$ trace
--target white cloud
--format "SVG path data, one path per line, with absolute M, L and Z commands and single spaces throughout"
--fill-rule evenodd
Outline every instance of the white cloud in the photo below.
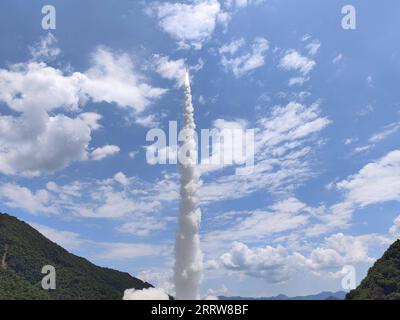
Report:
M 218 24 L 224 26 L 229 20 L 228 14 L 222 10 L 220 3 L 216 0 L 197 0 L 190 3 L 172 3 L 166 2 L 153 4 L 149 11 L 152 15 L 156 16 L 159 21 L 159 25 L 164 31 L 177 40 L 181 48 L 185 48 L 192 47 L 196 49 L 200 49 L 205 41 L 209 39 L 214 32 Z
M 96 102 L 104 102 L 115 103 L 121 107 L 129 107 L 133 114 L 139 119 L 143 119 L 140 113 L 146 109 L 150 103 L 161 96 L 166 90 L 152 87 L 144 82 L 142 77 L 135 72 L 132 61 L 126 53 L 114 53 L 107 49 L 99 48 L 93 53 L 92 67 L 84 73 L 76 72 L 72 73 L 51 67 L 42 62 L 30 62 L 11 65 L 8 69 L 0 69 L 0 101 L 5 103 L 16 115 L 0 116 L 0 172 L 9 175 L 36 176 L 57 171 L 66 168 L 71 162 L 87 160 L 92 131 L 100 128 L 99 120 L 101 116 L 92 112 L 81 113 L 75 118 L 63 114 L 63 112 L 79 112 L 81 107 L 91 99 Z
M 369 142 L 374 143 L 376 143 L 386 139 L 400 130 L 400 123 L 398 122 L 394 123 L 392 123 L 386 126 L 385 126 L 383 130 L 374 134 L 370 137 Z
M 140 290 L 133 289 L 129 289 L 125 290 L 123 298 L 123 300 L 169 300 L 169 296 L 168 295 L 163 289 L 159 288 L 149 288 Z
M 223 241 L 239 239 L 243 240 L 247 240 L 251 239 L 253 241 L 264 238 L 268 236 L 286 231 L 298 229 L 300 227 L 308 224 L 308 214 L 303 212 L 303 208 L 292 211 L 285 211 L 280 208 L 274 208 L 272 207 L 270 211 L 257 210 L 246 215 L 242 218 L 240 222 L 236 222 L 233 226 L 224 230 L 217 230 L 207 234 L 206 241 Z M 289 199 L 285 201 L 291 201 L 294 199 Z
M 221 55 L 226 54 L 234 55 L 238 50 L 246 44 L 245 40 L 242 38 L 238 39 L 237 39 L 228 44 L 223 45 L 219 50 L 219 54 Z
M 129 184 L 129 180 L 124 173 L 120 172 L 118 172 L 118 173 L 114 175 L 114 180 L 120 183 L 121 185 L 126 186 Z
M 233 161 L 242 162 L 247 159 L 243 146 L 246 141 L 244 134 L 242 135 L 245 131 L 248 124 L 244 119 L 237 119 L 230 121 L 223 119 L 216 119 L 213 123 L 213 129 L 216 133 L 212 140 L 212 144 L 209 157 L 205 157 L 199 167 L 199 172 L 204 175 L 214 171 L 220 170 L 226 167 L 233 165 Z M 230 150 L 232 154 L 232 164 L 228 163 L 223 163 L 224 155 L 224 150 Z M 226 138 L 226 133 L 230 138 Z M 242 144 L 238 143 L 242 139 Z M 237 134 L 234 133 L 236 129 Z
M 301 86 L 302 85 L 310 79 L 307 77 L 293 77 L 289 79 L 288 85 L 291 86 L 297 85 Z
M 260 4 L 266 0 L 224 0 L 224 4 L 229 8 L 235 7 L 238 8 L 244 8 L 252 4 Z
M 343 55 L 344 54 L 340 53 L 332 60 L 332 63 L 336 64 L 337 63 L 343 59 Z
M 373 147 L 373 145 L 365 145 L 367 146 L 363 146 L 354 148 L 354 153 L 360 153 L 365 152 L 372 149 Z
M 29 224 L 38 231 L 44 236 L 50 240 L 65 248 L 69 250 L 78 248 L 82 246 L 87 240 L 82 239 L 80 235 L 74 232 L 67 231 L 55 229 L 38 223 L 30 222 Z
M 395 122 L 388 125 L 383 128 L 382 130 L 375 133 L 367 140 L 369 144 L 362 146 L 357 147 L 354 149 L 354 153 L 358 153 L 368 151 L 374 148 L 376 145 L 378 143 L 389 138 L 390 137 L 400 131 L 400 124 L 399 122 Z
M 149 182 L 144 181 L 136 177 L 129 177 L 118 175 L 110 179 L 75 181 L 61 186 L 50 180 L 46 185 L 46 189 L 30 189 L 12 184 L 0 184 L 0 197 L 5 205 L 14 208 L 20 208 L 34 214 L 52 213 L 78 217 L 91 218 L 123 219 L 125 223 L 143 220 L 146 223 L 146 214 L 156 214 L 162 207 L 162 203 L 174 202 L 179 198 L 178 175 L 166 175 L 161 179 Z M 154 218 L 163 224 L 170 219 L 166 216 L 155 215 Z
M 185 77 L 185 63 L 184 59 L 172 60 L 165 56 L 154 55 L 153 60 L 154 58 L 155 69 L 158 74 L 160 74 L 163 78 L 176 81 L 176 87 L 180 87 L 183 85 Z
M 128 153 L 128 156 L 132 159 L 134 159 L 139 153 L 139 151 L 132 151 Z
M 96 161 L 100 161 L 109 156 L 114 155 L 120 152 L 120 148 L 118 146 L 114 145 L 105 145 L 105 146 L 97 148 L 91 152 L 91 158 Z
M 165 220 L 162 220 L 158 217 L 147 215 L 140 214 L 142 215 L 136 215 L 134 222 L 129 222 L 122 225 L 117 228 L 117 231 L 128 234 L 139 236 L 148 236 L 156 231 L 165 230 L 166 228 L 166 224 Z
M 374 79 L 372 75 L 368 75 L 370 76 L 367 76 L 366 80 L 367 84 L 370 88 L 375 88 Z
M 24 112 L 20 117 L 4 116 L 0 116 L 0 145 L 2 145 L 0 152 L 0 172 L 9 175 L 37 176 L 43 173 L 50 173 L 65 168 L 73 161 L 87 160 L 87 150 L 91 137 L 91 131 L 89 126 L 79 118 L 72 119 L 63 115 L 58 115 L 50 118 L 45 111 L 31 111 Z
M 168 267 L 159 267 L 159 270 L 144 270 L 140 272 L 137 276 L 137 277 L 143 281 L 150 283 L 156 287 L 162 289 L 166 292 L 170 293 L 171 295 L 174 291 L 174 287 L 172 269 L 169 265 Z M 167 270 L 169 269 L 170 271 Z
M 275 247 L 268 246 L 261 248 L 251 249 L 243 243 L 235 242 L 229 252 L 222 255 L 221 260 L 224 267 L 230 270 L 243 271 L 250 276 L 264 279 L 271 283 L 279 283 L 287 280 L 299 269 L 299 265 L 304 264 L 303 260 L 306 259 L 300 255 L 290 255 L 287 250 L 281 246 Z
M 213 259 L 209 260 L 207 260 L 204 264 L 205 269 L 210 270 L 215 270 L 219 268 L 219 265 L 217 261 Z
M 41 38 L 40 42 L 36 43 L 34 46 L 30 46 L 29 49 L 32 56 L 34 60 L 39 60 L 44 61 L 53 59 L 59 55 L 60 53 L 61 55 L 61 51 L 57 46 L 57 40 L 52 33 L 47 33 L 47 35 L 42 37 Z
M 274 247 L 270 246 L 250 248 L 245 244 L 240 242 L 233 243 L 231 250 L 221 256 L 222 265 L 229 270 L 238 271 L 250 276 L 264 279 L 271 283 L 278 283 L 286 281 L 290 279 L 300 272 L 317 276 L 331 277 L 335 275 L 333 271 L 342 270 L 343 266 L 350 264 L 354 265 L 359 263 L 370 264 L 375 260 L 369 256 L 369 251 L 371 247 L 379 247 L 390 244 L 390 240 L 384 237 L 378 235 L 372 234 L 357 236 L 346 235 L 339 233 L 326 238 L 324 242 L 318 247 L 313 249 L 307 254 L 299 252 L 292 252 L 281 246 Z
M 253 43 L 251 45 L 249 50 L 240 55 L 233 56 L 244 44 L 244 40 L 242 39 L 235 40 L 231 43 L 224 46 L 219 49 L 219 52 L 221 56 L 221 63 L 225 68 L 227 70 L 231 71 L 238 78 L 253 70 L 263 66 L 265 63 L 265 59 L 266 53 L 269 48 L 269 42 L 264 38 L 259 37 L 254 39 Z
M 371 204 L 382 203 L 388 201 L 400 201 L 400 150 L 396 150 L 373 162 L 368 164 L 362 168 L 359 172 L 336 184 L 337 188 L 346 192 L 346 197 L 347 201 L 363 207 Z
M 103 242 L 98 244 L 102 249 L 102 251 L 94 256 L 97 258 L 104 260 L 121 260 L 132 259 L 142 257 L 157 256 L 165 254 L 166 250 L 166 246 L 153 245 L 149 244 L 133 243 L 105 243 Z
M 151 128 L 157 127 L 159 124 L 157 117 L 155 114 L 148 114 L 150 115 L 141 116 L 137 116 L 135 120 L 136 123 L 144 127 Z
M 311 56 L 313 56 L 317 54 L 321 46 L 321 42 L 317 41 L 314 41 L 305 46 L 308 51 L 308 54 Z
M 42 62 L 29 62 L 12 65 L 9 70 L 4 69 L 0 69 L 0 100 L 6 103 L 13 110 L 19 112 L 29 112 L 29 110 L 43 110 L 50 111 L 59 108 L 65 108 L 69 110 L 76 110 L 82 101 L 82 95 L 80 91 L 80 86 L 85 77 L 80 73 L 74 73 L 66 76 L 62 71 L 49 66 Z
M 393 237 L 399 238 L 400 236 L 400 216 L 398 216 L 394 221 L 392 226 L 390 227 L 389 232 Z
M 210 181 L 205 180 L 200 192 L 203 203 L 242 198 L 256 191 L 264 188 L 273 193 L 288 192 L 308 178 L 313 175 L 309 158 L 313 155 L 308 143 L 316 139 L 318 135 L 330 122 L 327 118 L 320 116 L 319 103 L 308 106 L 292 102 L 285 106 L 277 106 L 272 109 L 267 116 L 258 119 L 255 131 L 255 166 L 252 174 L 240 176 L 227 173 Z
M 52 241 L 68 249 L 73 250 L 85 247 L 85 249 L 89 249 L 93 258 L 105 260 L 116 260 L 133 259 L 142 257 L 157 256 L 164 255 L 168 247 L 164 246 L 154 245 L 142 243 L 136 243 L 100 242 L 82 238 L 79 234 L 72 232 L 53 228 L 33 222 L 28 223 L 47 238 Z
M 87 124 L 92 131 L 99 129 L 103 127 L 99 124 L 99 122 L 102 118 L 103 117 L 99 114 L 94 112 L 87 112 L 83 113 L 80 113 L 78 116 L 83 122 Z
M 358 141 L 358 138 L 349 138 L 345 139 L 344 143 L 346 144 L 344 145 L 350 145 Z
M 316 63 L 315 61 L 307 57 L 300 55 L 297 51 L 293 50 L 288 50 L 285 54 L 281 59 L 279 65 L 279 67 L 285 70 L 295 70 L 300 72 L 304 75 L 306 75 L 315 67 Z
M 7 206 L 11 208 L 20 208 L 25 210 L 30 213 L 35 214 L 42 212 L 43 213 L 55 213 L 57 212 L 56 208 L 49 205 L 49 195 L 47 191 L 43 189 L 39 190 L 35 193 L 31 192 L 28 188 L 22 187 L 15 184 L 8 183 L 0 185 L 0 197 Z
M 82 84 L 82 88 L 85 93 L 92 98 L 93 102 L 100 102 L 115 103 L 119 106 L 125 108 L 129 108 L 135 113 L 141 114 L 151 103 L 163 95 L 166 91 L 165 89 L 157 88 L 151 86 L 143 81 L 143 77 L 136 72 L 134 64 L 129 55 L 125 53 L 115 53 L 105 48 L 98 48 L 92 55 L 92 65 L 90 69 L 85 72 L 85 78 Z

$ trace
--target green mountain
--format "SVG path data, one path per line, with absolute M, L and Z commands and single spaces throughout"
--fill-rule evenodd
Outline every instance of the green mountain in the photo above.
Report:
M 398 240 L 392 244 L 388 250 L 383 255 L 369 270 L 367 275 L 356 289 L 349 292 L 346 297 L 346 300 L 400 300 L 400 240 Z
M 97 266 L 85 259 L 71 254 L 58 245 L 50 241 L 29 225 L 9 215 L 0 213 L 0 299 L 52 299 L 57 300 L 61 299 L 104 300 L 122 300 L 124 290 L 130 288 L 141 289 L 151 287 L 151 285 L 122 272 Z M 45 275 L 41 273 L 42 267 L 46 265 L 54 266 L 56 270 L 56 290 L 44 291 L 41 286 L 41 281 Z

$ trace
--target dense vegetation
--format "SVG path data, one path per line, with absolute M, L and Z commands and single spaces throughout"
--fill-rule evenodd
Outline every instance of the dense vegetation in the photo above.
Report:
M 125 273 L 110 269 L 96 266 L 85 259 L 71 254 L 61 247 L 46 238 L 29 225 L 11 216 L 0 213 L 0 260 L 4 253 L 5 245 L 8 245 L 7 266 L 5 270 L 0 266 L 0 299 L 81 299 L 90 300 L 103 299 L 107 300 L 122 299 L 124 290 L 130 288 L 143 289 L 151 286 L 150 285 Z M 41 287 L 41 281 L 44 276 L 41 272 L 43 265 L 53 265 L 56 269 L 57 290 L 44 291 Z
M 397 240 L 384 254 L 380 259 L 376 261 L 374 265 L 370 268 L 366 277 L 356 289 L 351 291 L 346 297 L 347 300 L 400 300 L 400 240 Z

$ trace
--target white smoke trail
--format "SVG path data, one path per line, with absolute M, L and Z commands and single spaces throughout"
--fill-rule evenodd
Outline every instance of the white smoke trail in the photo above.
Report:
M 202 275 L 202 253 L 200 247 L 200 241 L 199 232 L 201 217 L 201 212 L 198 206 L 197 194 L 199 187 L 199 177 L 196 166 L 197 164 L 197 142 L 195 138 L 195 132 L 194 109 L 192 103 L 189 72 L 186 69 L 185 78 L 184 127 L 182 131 L 185 137 L 183 142 L 179 149 L 179 164 L 181 176 L 181 191 L 180 189 L 181 200 L 177 236 L 176 235 L 174 277 L 177 300 L 192 300 L 199 299 L 199 294 L 198 290 Z

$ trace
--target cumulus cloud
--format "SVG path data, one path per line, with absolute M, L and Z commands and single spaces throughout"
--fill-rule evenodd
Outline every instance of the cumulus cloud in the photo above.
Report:
M 169 300 L 169 296 L 168 295 L 163 289 L 159 288 L 149 288 L 140 290 L 133 289 L 129 289 L 125 290 L 123 298 L 123 300 Z
M 5 69 L 0 69 L 0 100 L 7 104 L 10 108 L 17 112 L 27 112 L 30 110 L 43 110 L 50 111 L 59 108 L 65 108 L 69 110 L 76 110 L 82 100 L 82 96 L 80 89 L 84 76 L 80 73 L 65 74 L 62 70 L 56 69 L 41 62 L 30 62 L 11 65 L 9 70 Z
M 47 65 L 43 62 L 31 62 L 12 65 L 9 70 L 0 69 L 0 86 L 1 90 L 0 99 L 16 111 L 22 112 L 29 108 L 41 107 L 42 109 L 49 110 L 62 107 L 76 110 L 80 103 L 85 103 L 84 97 L 89 97 L 96 102 L 116 103 L 119 107 L 129 107 L 136 112 L 141 112 L 149 105 L 151 101 L 161 96 L 166 91 L 159 88 L 154 88 L 144 82 L 142 77 L 136 71 L 132 60 L 125 52 L 118 53 L 106 48 L 97 48 L 92 55 L 92 66 L 83 73 L 77 72 L 67 74 L 60 70 Z
M 262 66 L 265 64 L 265 59 L 266 53 L 269 48 L 269 42 L 264 38 L 260 37 L 254 39 L 253 43 L 250 45 L 250 49 L 246 51 L 239 55 L 235 55 L 239 49 L 245 45 L 244 39 L 238 39 L 226 45 L 222 46 L 219 50 L 221 57 L 221 63 L 225 69 L 231 71 L 237 78 L 242 76 L 249 72 Z
M 178 41 L 181 48 L 187 48 L 191 47 L 196 49 L 200 49 L 205 41 L 209 39 L 218 25 L 225 25 L 229 19 L 228 14 L 222 10 L 220 3 L 216 0 L 197 0 L 190 3 L 179 3 L 161 2 L 152 4 L 148 11 L 152 15 L 156 17 L 162 30 Z
M 98 48 L 92 55 L 92 67 L 85 72 L 85 79 L 82 84 L 82 88 L 86 94 L 90 96 L 94 102 L 102 102 L 115 103 L 119 106 L 125 108 L 130 108 L 133 112 L 138 113 L 143 112 L 149 104 L 164 94 L 167 90 L 154 87 L 144 82 L 142 77 L 136 72 L 134 64 L 129 55 L 125 53 L 115 53 L 106 48 Z
M 279 67 L 285 70 L 293 70 L 301 72 L 304 75 L 306 75 L 315 67 L 316 63 L 315 61 L 307 57 L 303 56 L 295 50 L 288 50 L 285 54 L 281 59 L 279 65 Z
M 43 62 L 32 61 L 12 65 L 7 69 L 0 69 L 0 101 L 5 103 L 16 115 L 0 115 L 0 172 L 9 175 L 38 176 L 42 174 L 51 173 L 65 168 L 73 161 L 88 160 L 88 148 L 92 137 L 91 132 L 100 128 L 99 122 L 101 118 L 99 114 L 92 112 L 79 113 L 81 107 L 89 101 L 114 103 L 123 108 L 129 108 L 134 116 L 139 118 L 150 103 L 161 96 L 166 90 L 149 86 L 140 75 L 135 71 L 133 63 L 129 56 L 124 53 L 116 53 L 104 48 L 99 48 L 92 54 L 92 66 L 86 72 L 71 72 L 52 67 Z M 49 46 L 54 40 L 53 36 L 49 35 L 43 46 Z M 79 114 L 74 118 L 63 113 L 72 111 Z
M 18 117 L 8 116 L 0 116 L 0 160 L 0 172 L 9 175 L 38 176 L 44 173 L 50 173 L 65 168 L 73 161 L 87 160 L 87 149 L 91 139 L 91 130 L 89 125 L 80 118 L 72 118 L 62 115 L 50 116 L 44 111 L 40 111 L 28 110 Z
M 358 236 L 345 235 L 340 233 L 327 237 L 320 246 L 313 249 L 308 254 L 289 250 L 280 245 L 276 247 L 269 246 L 250 248 L 246 244 L 239 242 L 233 243 L 231 250 L 220 257 L 222 263 L 225 268 L 229 270 L 241 272 L 251 277 L 262 278 L 271 283 L 279 283 L 284 282 L 290 279 L 298 272 L 312 274 L 316 276 L 334 276 L 335 272 L 340 271 L 345 265 L 362 263 L 371 264 L 374 260 L 369 254 L 369 250 L 373 247 L 379 247 L 390 244 L 390 240 L 384 237 L 374 234 L 370 234 Z
M 251 249 L 243 243 L 235 242 L 229 252 L 222 255 L 221 260 L 224 267 L 230 270 L 243 271 L 250 276 L 267 279 L 266 280 L 271 283 L 279 283 L 288 280 L 298 268 L 297 266 L 304 263 L 304 257 L 300 255 L 296 254 L 295 255 L 289 254 L 287 250 L 281 246 L 275 247 L 268 246 L 261 248 Z

